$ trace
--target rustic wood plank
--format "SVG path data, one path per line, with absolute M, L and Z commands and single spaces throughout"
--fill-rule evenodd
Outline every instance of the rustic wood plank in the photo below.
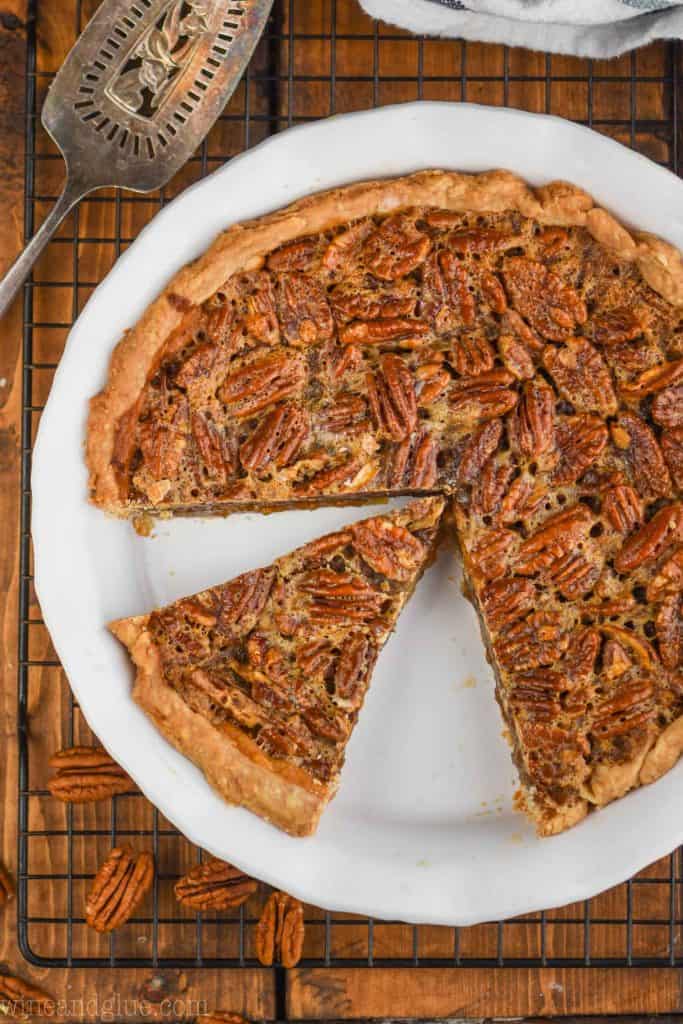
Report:
M 391 969 L 373 968 L 352 970 L 334 969 L 297 969 L 290 973 L 287 1008 L 289 1017 L 300 1020 L 371 1018 L 391 1015 L 400 1018 L 465 1018 L 566 1016 L 574 1014 L 652 1014 L 680 1012 L 683 1008 L 681 971 L 664 969 L 657 972 L 637 969 L 619 970 L 582 968 L 561 970 L 500 968 L 496 969 Z

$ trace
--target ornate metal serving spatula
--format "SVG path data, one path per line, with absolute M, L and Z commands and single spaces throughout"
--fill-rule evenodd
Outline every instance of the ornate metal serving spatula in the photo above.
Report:
M 36 234 L 0 284 L 0 317 L 4 314 L 32 267 L 66 214 L 85 195 L 98 187 L 119 186 L 143 193 L 160 188 L 180 169 L 207 134 L 239 82 L 268 18 L 273 0 L 104 0 L 69 54 L 51 86 L 42 110 L 42 123 L 61 150 L 67 166 L 65 190 Z

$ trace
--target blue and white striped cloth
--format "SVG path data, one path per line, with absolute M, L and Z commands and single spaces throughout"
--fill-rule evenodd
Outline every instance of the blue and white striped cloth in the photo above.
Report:
M 568 53 L 597 58 L 615 56 L 659 38 L 683 38 L 683 0 L 360 0 L 361 5 L 372 16 L 418 33 L 465 38 L 471 40 L 505 43 L 549 52 Z

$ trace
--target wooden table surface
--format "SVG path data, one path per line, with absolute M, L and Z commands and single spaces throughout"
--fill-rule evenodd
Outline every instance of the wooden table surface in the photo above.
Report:
M 334 1019 L 376 1017 L 514 1017 L 683 1013 L 683 973 L 677 968 L 339 968 L 295 969 L 278 981 L 269 969 L 48 969 L 30 966 L 18 952 L 14 901 L 0 916 L 0 970 L 34 981 L 62 1002 L 57 1019 L 137 1019 L 145 1013 L 166 1019 L 194 1017 L 199 1009 L 239 1012 L 251 1018 Z M 419 47 L 412 41 L 385 39 L 380 50 L 371 40 L 372 26 L 352 0 L 336 0 L 336 22 L 339 33 L 359 35 L 358 44 L 336 42 L 338 80 L 330 88 L 328 43 L 319 39 L 281 55 L 282 65 L 303 81 L 273 115 L 284 120 L 416 97 L 415 67 L 431 72 L 431 80 L 419 92 L 426 98 L 463 99 L 462 67 L 454 66 L 454 44 Z M 622 139 L 630 133 L 621 122 L 634 102 L 642 122 L 660 123 L 671 100 L 660 83 L 664 48 L 655 46 L 612 67 L 626 74 L 638 67 L 644 78 L 638 93 L 617 81 L 597 97 L 595 84 L 588 85 L 584 62 L 554 57 L 552 89 L 544 57 L 517 51 L 506 57 L 499 47 L 468 47 L 469 98 L 584 118 L 588 92 L 605 130 Z M 1 778 L 3 812 L 0 857 L 15 872 L 17 860 L 17 625 L 20 482 L 22 300 L 18 301 L 3 323 L 0 351 L 0 590 L 6 597 L 1 613 L 2 731 L 6 766 Z M 27 0 L 0 0 L 0 271 L 4 270 L 24 242 L 24 193 L 25 61 Z M 68 689 L 60 667 L 48 664 L 54 656 L 36 604 L 32 602 L 31 658 L 39 663 L 29 680 L 31 787 L 44 789 L 49 753 L 71 740 Z M 36 281 L 52 282 L 54 287 L 34 290 L 37 320 L 67 324 L 112 263 L 119 246 L 81 243 L 74 267 L 72 245 L 51 245 L 36 272 Z M 38 68 L 55 71 L 73 40 L 75 0 L 44 0 L 39 5 Z M 113 203 L 87 202 L 62 230 L 62 237 L 105 237 Z M 43 838 L 30 847 L 31 874 L 58 876 L 65 871 L 65 850 L 57 839 Z M 332 0 L 295 0 L 298 32 L 316 36 L 329 22 Z M 63 918 L 61 882 L 54 879 L 32 882 L 32 896 L 50 922 Z M 29 826 L 37 831 L 64 829 L 64 808 L 44 797 L 31 803 Z M 49 922 L 36 926 L 29 936 L 32 948 L 44 955 L 63 955 L 63 927 Z M 106 835 L 81 840 L 74 871 L 90 873 L 109 843 Z M 125 234 L 133 236 L 154 213 L 155 202 L 118 207 Z M 46 198 L 58 191 L 62 170 L 59 159 L 41 161 L 35 192 Z M 34 331 L 42 361 L 58 360 L 66 330 Z M 672 141 L 657 130 L 629 139 L 650 155 L 665 160 Z M 238 122 L 223 124 L 216 154 L 237 152 L 246 144 Z M 363 956 L 363 928 L 348 927 L 337 957 Z M 179 839 L 168 854 L 167 870 L 176 872 L 193 858 L 191 847 Z M 624 887 L 601 898 L 602 915 L 623 919 Z M 79 824 L 104 832 L 108 827 L 108 809 L 86 808 Z M 83 931 L 71 937 L 81 955 L 103 955 L 99 939 Z M 131 829 L 146 828 L 152 810 L 137 798 L 126 823 Z M 599 923 L 592 930 L 592 948 L 607 953 L 615 933 Z M 660 952 L 661 935 L 639 940 L 643 956 Z M 180 932 L 159 936 L 160 953 L 169 956 Z M 530 932 L 521 927 L 518 952 L 532 957 Z M 196 163 L 179 176 L 171 195 L 197 176 Z M 421 939 L 431 950 L 438 947 L 440 929 L 426 929 Z M 398 951 L 399 931 L 387 933 L 385 956 Z M 667 895 L 681 919 L 680 884 Z M 87 726 L 76 717 L 75 739 L 88 740 Z M 386 79 L 377 85 L 370 74 L 379 61 Z M 668 861 L 649 870 L 651 879 L 669 871 Z M 484 932 L 471 931 L 472 948 L 486 941 Z M 83 18 L 95 8 L 98 0 L 84 1 Z M 38 220 L 49 204 L 41 200 L 34 203 Z M 39 134 L 36 148 L 47 153 L 48 142 Z M 210 147 L 205 167 L 219 164 Z M 35 387 L 47 394 L 48 374 Z M 681 938 L 675 926 L 675 951 L 680 956 Z M 82 284 L 74 293 L 74 272 Z M 502 82 L 503 61 L 510 75 Z

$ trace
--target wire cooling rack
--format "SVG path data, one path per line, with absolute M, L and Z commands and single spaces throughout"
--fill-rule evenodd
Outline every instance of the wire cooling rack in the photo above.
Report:
M 102 191 L 81 204 L 43 256 L 24 294 L 23 434 L 19 670 L 20 769 L 18 923 L 20 949 L 32 963 L 54 966 L 254 966 L 254 928 L 267 893 L 265 888 L 236 913 L 195 916 L 174 902 L 172 882 L 202 856 L 141 795 L 119 796 L 109 804 L 67 808 L 51 799 L 45 788 L 47 757 L 57 747 L 93 741 L 49 642 L 34 593 L 29 531 L 31 451 L 38 421 L 70 325 L 107 269 L 166 200 L 234 155 L 291 124 L 335 113 L 416 98 L 478 101 L 564 115 L 614 137 L 677 172 L 683 125 L 679 116 L 681 45 L 658 44 L 614 62 L 595 62 L 451 41 L 417 39 L 367 19 L 353 0 L 277 0 L 268 27 L 243 82 L 205 143 L 170 186 L 154 198 Z M 469 928 L 416 927 L 307 908 L 305 965 L 512 966 L 683 965 L 682 914 L 683 859 L 679 850 L 617 889 L 561 910 Z M 63 163 L 40 126 L 40 108 L 51 77 L 97 4 L 97 0 L 34 0 L 30 21 L 27 75 L 25 229 L 29 238 L 59 190 Z M 93 874 L 111 846 L 121 841 L 153 850 L 159 868 L 150 909 L 109 938 L 96 935 L 84 924 L 82 904 Z

